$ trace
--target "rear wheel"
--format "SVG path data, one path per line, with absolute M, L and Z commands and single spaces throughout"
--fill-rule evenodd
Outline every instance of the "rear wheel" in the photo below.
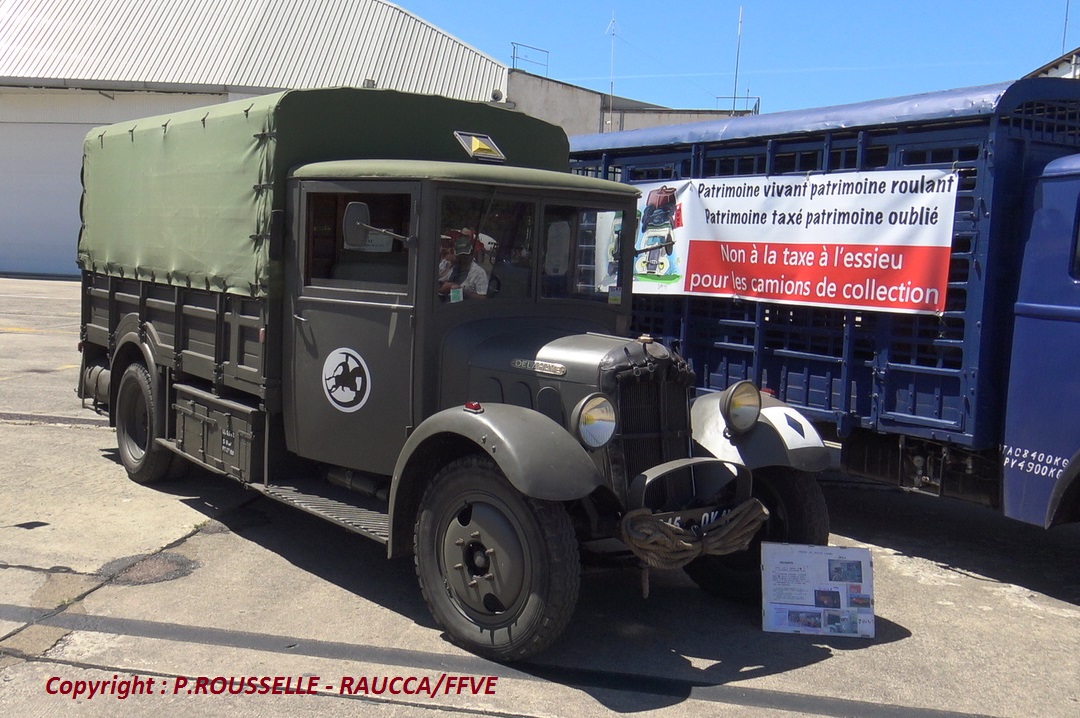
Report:
M 710 555 L 699 557 L 685 566 L 684 570 L 691 579 L 706 591 L 725 598 L 761 600 L 761 545 L 762 541 L 818 545 L 827 545 L 829 534 L 829 516 L 823 493 L 813 475 L 786 467 L 766 467 L 754 471 L 752 495 L 763 503 L 770 512 L 770 516 L 745 551 L 721 556 Z
M 415 565 L 420 587 L 434 617 L 456 644 L 476 653 L 498 660 L 522 659 L 543 650 L 563 632 L 573 615 L 580 584 L 580 562 L 575 535 L 567 512 L 561 504 L 533 499 L 519 493 L 487 457 L 468 457 L 451 463 L 437 475 L 423 496 L 414 534 Z
M 127 367 L 121 378 L 117 393 L 115 417 L 119 456 L 131 480 L 141 484 L 150 484 L 168 476 L 172 459 L 172 453 L 154 442 L 161 435 L 156 416 L 157 394 L 150 372 L 142 363 L 136 362 Z

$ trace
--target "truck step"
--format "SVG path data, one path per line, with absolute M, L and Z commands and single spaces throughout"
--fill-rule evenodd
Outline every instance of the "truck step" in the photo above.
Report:
M 249 484 L 251 488 L 257 489 L 269 497 L 335 523 L 349 530 L 375 540 L 385 545 L 389 539 L 390 520 L 384 502 L 355 492 L 322 483 L 297 483 L 298 485 L 273 484 L 269 485 Z

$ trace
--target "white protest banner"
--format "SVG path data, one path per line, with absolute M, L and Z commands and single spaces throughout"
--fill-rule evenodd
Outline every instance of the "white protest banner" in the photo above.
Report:
M 641 221 L 635 248 L 635 293 L 707 295 L 811 305 L 911 313 L 942 313 L 945 305 L 958 176 L 945 170 L 907 170 L 798 176 L 721 178 L 642 184 Z

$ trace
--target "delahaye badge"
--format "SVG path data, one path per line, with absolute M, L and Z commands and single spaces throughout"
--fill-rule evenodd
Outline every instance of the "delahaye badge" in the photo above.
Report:
M 562 376 L 566 374 L 567 370 L 565 366 L 556 363 L 532 360 L 520 359 L 513 359 L 510 364 L 514 368 L 546 374 L 558 376 Z

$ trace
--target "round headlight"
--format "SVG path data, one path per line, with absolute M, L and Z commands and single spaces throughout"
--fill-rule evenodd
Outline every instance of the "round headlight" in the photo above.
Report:
M 749 431 L 756 423 L 759 417 L 761 409 L 761 398 L 760 393 L 756 386 L 749 380 L 743 380 L 727 389 L 721 403 L 721 412 L 730 431 L 737 434 Z
M 575 432 L 583 444 L 592 449 L 598 449 L 607 444 L 615 434 L 616 426 L 616 414 L 615 407 L 608 398 L 600 394 L 594 394 L 583 399 L 575 409 L 572 419 Z

